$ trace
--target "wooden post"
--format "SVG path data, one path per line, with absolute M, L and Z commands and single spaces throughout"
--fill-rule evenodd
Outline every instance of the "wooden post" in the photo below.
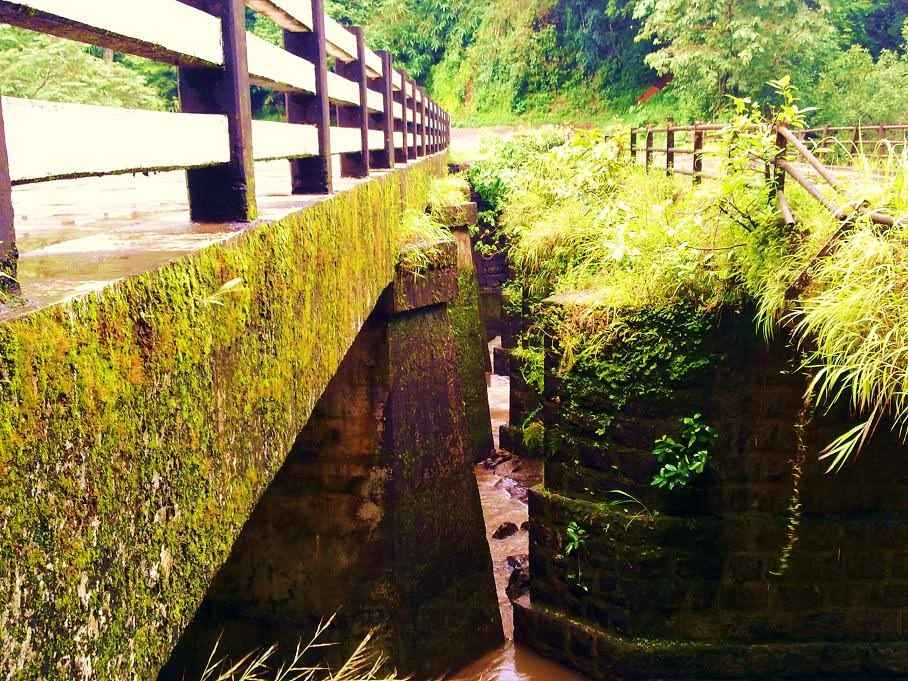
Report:
M 784 191 L 785 185 L 785 172 L 778 162 L 786 159 L 788 147 L 788 141 L 777 129 L 782 125 L 777 126 L 776 144 L 778 151 L 776 157 L 776 162 L 774 174 L 775 186 L 776 192 Z
M 196 221 L 211 222 L 248 222 L 257 217 L 252 147 L 251 102 L 246 47 L 245 6 L 243 0 L 182 0 L 186 4 L 219 17 L 221 21 L 224 56 L 224 69 L 184 68 L 179 69 L 178 88 L 181 111 L 187 113 L 225 114 L 227 119 L 230 155 L 227 163 L 209 167 L 187 170 L 187 181 L 191 218 Z
M 631 127 L 630 132 L 630 140 L 629 144 L 630 150 L 630 155 L 632 160 L 635 161 L 637 160 L 637 151 L 636 147 L 637 143 L 637 131 L 635 127 Z
M 393 104 L 393 76 L 391 55 L 386 51 L 378 51 L 377 53 L 382 62 L 382 75 L 378 78 L 372 80 L 372 87 L 382 94 L 383 100 L 383 112 L 371 115 L 372 128 L 382 131 L 384 143 L 383 150 L 370 151 L 370 167 L 380 169 L 392 168 L 394 164 L 394 127 Z
M 416 100 L 416 86 L 415 81 L 409 80 L 405 82 L 405 90 L 409 109 L 408 113 L 409 127 L 409 132 L 413 136 L 408 139 L 409 148 L 408 153 L 409 159 L 416 159 L 419 155 L 419 146 L 417 134 L 417 120 L 418 112 Z
M 693 160 L 693 184 L 699 184 L 702 180 L 702 169 L 704 138 L 704 131 L 699 128 L 699 123 L 694 125 L 693 144 L 694 149 Z
M 359 27 L 349 27 L 348 30 L 356 37 L 357 59 L 349 63 L 338 60 L 335 69 L 336 73 L 358 84 L 359 106 L 339 106 L 336 114 L 339 127 L 360 128 L 360 152 L 341 154 L 341 176 L 359 178 L 368 177 L 370 169 L 369 160 L 369 120 L 367 102 L 367 79 L 363 30 Z
M 437 152 L 437 140 L 436 136 L 437 132 L 436 130 L 437 122 L 436 104 L 431 100 L 429 100 L 428 116 L 429 126 L 429 153 L 433 154 Z
M 859 125 L 855 125 L 853 135 L 851 146 L 851 155 L 858 155 L 858 146 L 860 139 L 860 129 Z M 861 150 L 863 148 L 861 144 Z
M 673 120 L 669 119 L 667 123 L 666 132 L 666 172 L 670 174 L 673 173 L 674 165 L 674 152 L 673 150 L 675 146 L 675 131 L 673 125 Z
M 654 132 L 647 126 L 645 140 L 645 167 L 647 170 L 651 167 L 653 158 L 653 148 Z
M 396 129 L 402 133 L 402 139 L 400 147 L 395 148 L 395 157 L 397 162 L 402 163 L 407 163 L 409 159 L 408 128 L 408 107 L 406 94 L 407 84 L 406 72 L 402 69 L 398 71 L 401 78 L 401 89 L 394 93 L 395 99 L 401 105 L 402 119 L 396 119 L 395 123 Z
M 427 98 L 424 88 L 419 87 L 419 93 L 421 97 L 419 106 L 420 108 L 420 116 L 421 156 L 426 156 L 428 153 L 428 132 L 427 128 L 428 124 L 427 109 Z
M 325 38 L 323 0 L 311 0 L 312 12 L 312 30 L 308 32 L 298 32 L 284 31 L 284 46 L 287 51 L 314 64 L 315 82 L 315 94 L 292 93 L 287 96 L 287 121 L 291 123 L 316 125 L 317 130 L 318 156 L 290 160 L 292 194 L 320 194 L 331 193 L 333 189 L 330 135 L 330 115 L 328 95 L 327 56 Z
M 16 244 L 14 217 L 14 210 L 12 200 L 12 186 L 9 168 L 5 131 L 2 108 L 2 100 L 0 100 L 0 301 L 4 294 L 20 294 L 20 288 L 16 279 L 18 255 Z

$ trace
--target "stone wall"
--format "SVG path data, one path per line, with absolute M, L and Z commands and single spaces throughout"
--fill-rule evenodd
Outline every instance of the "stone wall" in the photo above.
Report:
M 463 403 L 457 348 L 447 307 L 459 296 L 455 249 L 451 246 L 436 266 L 421 276 L 400 274 L 358 336 L 273 483 L 250 518 L 161 679 L 180 679 L 187 668 L 196 674 L 220 635 L 220 650 L 236 658 L 257 647 L 279 643 L 282 651 L 291 651 L 300 639 L 308 640 L 321 618 L 337 611 L 336 621 L 327 638 L 342 643 L 328 654 L 335 663 L 350 653 L 371 628 L 379 628 L 377 644 L 398 670 L 425 678 L 456 669 L 502 641 L 502 631 L 478 491 L 472 473 L 473 454 Z
M 793 486 L 792 463 L 798 451 L 796 430 L 807 380 L 795 370 L 798 360 L 782 338 L 767 345 L 754 332 L 750 314 L 726 312 L 702 347 L 710 366 L 683 378 L 666 397 L 630 400 L 603 437 L 593 431 L 609 401 L 606 389 L 581 396 L 559 392 L 564 417 L 556 425 L 561 445 L 546 466 L 545 487 L 531 492 L 531 600 L 514 604 L 518 639 L 574 665 L 595 678 L 869 678 L 908 673 L 908 499 L 907 448 L 883 425 L 859 457 L 838 475 L 826 475 L 816 453 L 856 422 L 845 410 L 816 413 L 803 430 L 807 455 L 801 485 L 801 521 L 787 569 L 776 575 L 787 539 Z M 649 483 L 658 466 L 650 451 L 659 435 L 678 433 L 677 419 L 697 413 L 720 434 L 709 469 L 688 489 L 660 492 Z M 565 556 L 567 528 L 574 521 L 590 534 L 580 553 L 581 580 L 576 579 L 577 555 Z M 616 489 L 631 495 L 641 503 L 619 503 L 629 500 Z

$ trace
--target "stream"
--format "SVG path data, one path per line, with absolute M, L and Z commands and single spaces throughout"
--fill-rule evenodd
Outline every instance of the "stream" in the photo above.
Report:
M 492 535 L 502 523 L 513 522 L 519 527 L 528 520 L 528 509 L 526 503 L 526 490 L 542 481 L 542 460 L 513 457 L 492 468 L 485 463 L 478 464 L 475 469 L 490 546 L 496 587 L 506 640 L 504 645 L 492 651 L 452 676 L 447 677 L 449 681 L 587 681 L 585 677 L 553 662 L 514 642 L 512 608 L 505 592 L 512 570 L 507 561 L 508 557 L 528 554 L 528 532 L 524 529 L 504 539 L 493 539 Z M 492 374 L 488 393 L 495 447 L 499 445 L 499 426 L 508 424 L 509 412 L 509 378 Z M 499 337 L 489 344 L 489 353 L 501 343 Z

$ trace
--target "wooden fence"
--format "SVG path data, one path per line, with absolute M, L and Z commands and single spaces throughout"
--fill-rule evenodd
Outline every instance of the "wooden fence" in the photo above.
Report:
M 332 156 L 339 156 L 342 176 L 367 177 L 372 169 L 383 169 L 446 149 L 450 139 L 450 118 L 403 70 L 394 70 L 390 53 L 366 49 L 362 29 L 344 27 L 325 14 L 320 0 L 0 0 L 0 22 L 177 65 L 180 113 L 144 111 L 4 98 L 0 107 L 0 271 L 13 272 L 16 258 L 11 186 L 24 183 L 141 171 L 186 169 L 191 219 L 206 222 L 245 222 L 256 218 L 254 160 L 289 159 L 294 194 L 330 193 L 332 189 Z M 286 94 L 286 122 L 252 120 L 250 87 L 253 83 Z M 273 20 L 283 31 L 283 49 L 245 31 L 246 6 Z

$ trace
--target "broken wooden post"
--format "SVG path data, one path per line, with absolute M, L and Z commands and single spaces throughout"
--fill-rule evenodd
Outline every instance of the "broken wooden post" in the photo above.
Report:
M 191 216 L 193 220 L 207 222 L 252 221 L 257 215 L 252 147 L 251 101 L 246 46 L 245 7 L 243 0 L 183 0 L 184 3 L 218 17 L 221 21 L 224 67 L 220 69 L 179 67 L 178 88 L 181 112 L 189 113 L 223 114 L 227 117 L 230 154 L 228 163 L 186 170 Z

